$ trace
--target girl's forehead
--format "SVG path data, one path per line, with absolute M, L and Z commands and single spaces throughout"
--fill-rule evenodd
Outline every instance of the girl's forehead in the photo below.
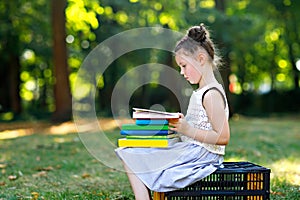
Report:
M 193 63 L 193 59 L 190 57 L 186 55 L 181 53 L 181 54 L 179 53 L 175 55 L 175 59 L 178 64 L 187 64 L 187 63 L 191 64 Z
M 181 53 L 180 55 L 180 53 L 176 53 L 175 57 L 176 61 L 186 61 L 187 60 L 186 56 Z

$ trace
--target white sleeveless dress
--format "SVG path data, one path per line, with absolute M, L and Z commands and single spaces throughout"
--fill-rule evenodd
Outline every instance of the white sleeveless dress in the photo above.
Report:
M 199 142 L 182 135 L 180 142 L 173 141 L 175 142 L 167 148 L 117 148 L 116 152 L 119 157 L 128 167 L 150 190 L 160 192 L 166 192 L 183 188 L 213 173 L 217 168 L 222 166 L 223 156 L 225 153 L 225 146 L 217 145 L 212 145 Z M 225 94 L 221 85 L 215 83 L 206 86 L 193 92 L 191 97 L 186 116 L 185 117 L 189 124 L 196 128 L 207 130 L 211 130 L 212 128 L 202 103 L 202 97 L 204 92 L 211 88 L 216 88 L 223 94 L 226 105 L 224 109 L 228 117 L 228 107 Z

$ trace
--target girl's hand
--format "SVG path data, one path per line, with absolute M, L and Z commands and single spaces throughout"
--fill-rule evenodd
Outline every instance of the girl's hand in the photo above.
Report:
M 190 129 L 190 125 L 188 123 L 185 119 L 183 114 L 181 113 L 180 112 L 180 117 L 177 121 L 173 121 L 169 122 L 169 129 L 173 131 L 175 131 L 179 133 L 185 134 Z

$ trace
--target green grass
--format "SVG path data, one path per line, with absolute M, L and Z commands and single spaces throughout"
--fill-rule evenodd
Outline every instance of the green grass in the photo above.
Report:
M 230 123 L 231 127 L 231 140 L 226 150 L 225 160 L 230 161 L 239 161 L 243 160 L 253 162 L 271 169 L 271 199 L 300 199 L 300 122 L 300 116 L 281 116 L 283 117 L 263 118 L 251 118 L 233 117 Z
M 12 139 L 0 140 L 0 200 L 13 199 L 130 199 L 134 199 L 127 177 L 124 173 L 107 167 L 99 162 L 87 151 L 76 133 L 64 135 L 52 135 L 35 133 L 37 134 Z M 271 168 L 271 199 L 300 199 L 300 129 L 299 116 L 282 117 L 272 118 L 247 118 L 235 116 L 230 122 L 231 128 L 231 141 L 227 148 L 225 159 L 227 161 L 250 161 Z M 114 141 L 119 135 L 117 129 L 108 133 Z
M 89 154 L 81 142 L 77 134 L 71 134 L 59 136 L 35 134 L 34 135 L 7 140 L 0 140 L 0 164 L 2 164 L 0 178 L 0 199 L 33 199 L 38 196 L 36 199 L 133 199 L 126 175 L 121 172 L 113 170 L 101 164 Z M 9 180 L 10 175 L 16 176 L 16 180 Z

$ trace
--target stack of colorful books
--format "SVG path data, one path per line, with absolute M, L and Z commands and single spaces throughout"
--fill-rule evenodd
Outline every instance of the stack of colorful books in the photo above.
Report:
M 132 124 L 123 124 L 120 131 L 121 135 L 126 137 L 118 140 L 118 147 L 155 147 L 164 148 L 168 147 L 171 143 L 178 142 L 179 139 L 178 134 L 173 131 L 169 130 L 169 122 L 173 120 L 178 120 L 180 114 L 176 113 L 164 112 L 146 109 L 134 108 L 133 117 L 136 123 Z

